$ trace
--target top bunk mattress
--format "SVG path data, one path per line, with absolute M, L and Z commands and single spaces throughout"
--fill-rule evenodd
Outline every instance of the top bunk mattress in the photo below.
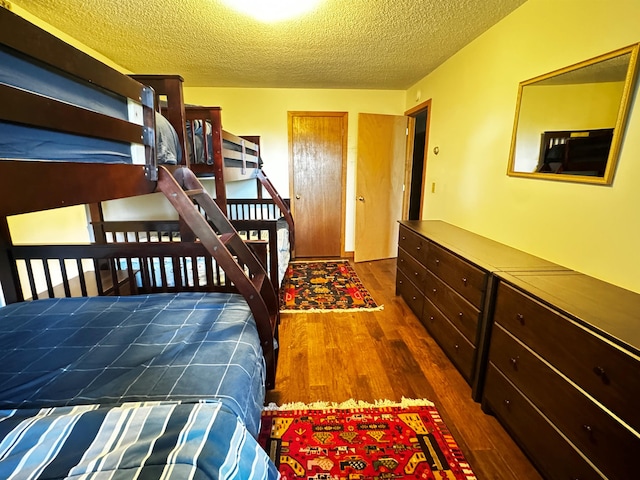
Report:
M 0 408 L 30 408 L 90 404 L 122 404 L 126 402 L 169 401 L 193 402 L 216 399 L 221 401 L 243 421 L 252 433 L 257 434 L 265 392 L 265 367 L 256 326 L 248 306 L 242 297 L 236 294 L 216 293 L 181 293 L 115 297 L 102 297 L 47 299 L 13 304 L 0 308 Z

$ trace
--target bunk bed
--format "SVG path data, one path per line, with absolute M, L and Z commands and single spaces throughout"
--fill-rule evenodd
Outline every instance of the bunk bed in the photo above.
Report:
M 245 239 L 263 241 L 267 243 L 267 266 L 273 285 L 280 286 L 290 259 L 294 253 L 295 243 L 295 227 L 289 204 L 279 193 L 262 168 L 260 136 L 238 136 L 222 129 L 221 108 L 185 105 L 182 91 L 183 79 L 178 75 L 131 75 L 134 79 L 153 88 L 162 114 L 176 130 L 182 150 L 182 164 L 189 167 L 200 178 L 207 178 L 214 182 L 215 201 L 226 214 L 234 226 Z M 255 198 L 227 198 L 226 183 L 253 180 L 256 184 Z M 135 225 L 128 231 L 133 234 Z
M 266 271 L 189 169 L 157 165 L 154 93 L 150 89 L 93 59 L 7 10 L 0 8 L 0 100 L 4 106 L 0 111 L 0 283 L 6 305 L 0 308 L 0 478 L 76 478 L 93 474 L 112 477 L 162 478 L 278 478 L 277 470 L 255 440 L 266 389 L 274 386 L 277 348 L 278 299 Z M 10 225 L 12 216 L 76 205 L 97 205 L 104 201 L 150 194 L 160 191 L 173 206 L 192 240 L 160 244 L 161 253 L 153 252 L 150 244 L 14 245 Z M 185 288 L 178 284 L 157 293 L 148 282 L 136 283 L 136 263 L 155 253 L 171 258 L 182 258 L 186 253 L 211 257 L 238 293 L 222 292 L 212 283 Z M 37 288 L 38 278 L 44 276 L 45 290 Z

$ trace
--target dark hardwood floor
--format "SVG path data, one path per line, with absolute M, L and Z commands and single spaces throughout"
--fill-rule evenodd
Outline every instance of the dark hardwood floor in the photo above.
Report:
M 470 387 L 400 297 L 395 295 L 395 259 L 372 262 L 352 263 L 361 279 L 377 303 L 385 305 L 383 311 L 348 313 L 307 313 L 283 314 L 281 318 L 279 363 L 275 390 L 268 392 L 266 401 L 277 403 L 327 401 L 338 402 L 353 399 L 371 402 L 382 398 L 397 401 L 403 398 L 425 398 L 433 401 L 473 469 L 479 480 L 524 479 L 542 478 L 495 418 L 482 412 L 480 405 L 472 400 Z

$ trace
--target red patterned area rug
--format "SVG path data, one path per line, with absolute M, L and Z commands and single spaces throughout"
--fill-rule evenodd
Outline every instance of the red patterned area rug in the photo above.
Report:
M 346 260 L 331 261 L 291 262 L 288 267 L 282 285 L 281 294 L 280 311 L 286 313 L 293 313 L 301 311 L 314 311 L 323 312 L 350 311 L 354 309 L 369 310 L 381 310 L 383 306 L 378 306 L 360 280 L 352 266 Z
M 402 403 L 379 402 L 374 405 L 351 402 L 320 409 L 317 405 L 287 405 L 279 408 L 273 405 L 263 411 L 259 441 L 279 469 L 283 480 L 304 479 L 313 480 L 447 479 L 452 480 L 476 480 L 475 475 L 433 404 L 425 400 L 413 400 L 403 399 Z

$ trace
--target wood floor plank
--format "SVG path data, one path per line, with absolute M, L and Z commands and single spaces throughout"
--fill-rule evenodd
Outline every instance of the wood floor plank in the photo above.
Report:
M 280 353 L 275 390 L 268 392 L 266 401 L 278 403 L 326 401 L 341 402 L 352 398 L 369 402 L 382 399 L 399 401 L 403 397 L 429 399 L 435 403 L 445 422 L 480 480 L 541 480 L 540 476 L 525 456 L 495 418 L 482 412 L 480 405 L 472 400 L 470 387 L 402 299 L 395 295 L 395 259 L 352 264 L 358 275 L 377 303 L 385 306 L 383 310 L 374 312 L 306 313 L 282 314 L 280 332 Z

